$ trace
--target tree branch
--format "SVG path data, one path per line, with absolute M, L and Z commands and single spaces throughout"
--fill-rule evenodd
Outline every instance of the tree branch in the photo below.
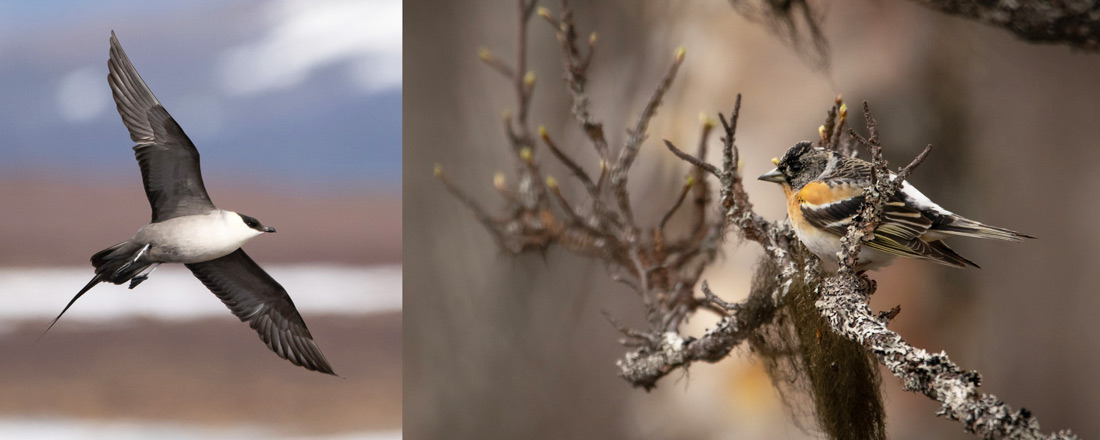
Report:
M 1009 2 L 979 2 L 964 0 L 909 0 L 915 3 L 934 10 L 1007 30 L 1019 38 L 1034 43 L 1065 44 L 1076 49 L 1092 52 L 1100 51 L 1100 3 L 1089 1 L 1076 1 L 1054 2 L 1034 0 L 1021 0 Z
M 962 423 L 966 431 L 985 439 L 1077 439 L 1068 429 L 1048 435 L 1042 433 L 1038 422 L 1025 408 L 1016 411 L 992 395 L 977 392 L 982 377 L 975 371 L 964 371 L 951 361 L 945 352 L 934 354 L 907 344 L 897 333 L 887 329 L 885 323 L 873 317 L 867 304 L 868 284 L 854 274 L 835 276 L 826 280 L 822 288 L 822 297 L 816 304 L 836 332 L 867 347 L 883 365 L 902 381 L 903 389 L 922 394 L 942 404 L 937 414 Z

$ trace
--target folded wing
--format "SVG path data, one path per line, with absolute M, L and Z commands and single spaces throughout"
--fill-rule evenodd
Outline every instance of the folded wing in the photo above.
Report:
M 943 264 L 957 267 L 978 266 L 958 254 L 941 241 L 925 241 L 921 238 L 933 226 L 933 221 L 921 212 L 906 205 L 907 204 L 896 194 L 885 206 L 881 223 L 875 230 L 873 239 L 864 244 L 869 247 L 880 251 L 903 256 L 928 259 Z M 802 212 L 805 220 L 817 227 L 839 236 L 844 236 L 865 200 L 863 194 L 829 203 L 816 205 L 807 203 L 802 205 Z

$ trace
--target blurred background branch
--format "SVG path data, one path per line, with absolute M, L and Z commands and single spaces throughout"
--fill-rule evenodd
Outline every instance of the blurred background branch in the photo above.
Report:
M 1088 0 L 1054 2 L 1033 0 L 990 2 L 959 0 L 909 0 L 914 3 L 935 11 L 1006 30 L 1018 38 L 1032 43 L 1059 44 L 1089 52 L 1100 52 L 1100 3 Z M 824 18 L 823 3 L 804 0 L 729 0 L 734 9 L 748 20 L 762 24 L 802 56 L 812 66 L 819 69 L 828 69 L 830 63 L 829 44 L 822 30 Z
M 960 0 L 910 0 L 915 3 L 940 12 L 1007 30 L 1018 38 L 1035 43 L 1060 44 L 1090 52 L 1100 51 L 1100 3 L 1087 0 L 1072 0 L 1056 2 L 1032 0 L 1026 0 L 1007 2 L 979 2 Z

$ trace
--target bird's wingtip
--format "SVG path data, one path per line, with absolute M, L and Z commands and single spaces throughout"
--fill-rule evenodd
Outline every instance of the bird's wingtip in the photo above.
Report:
M 327 361 L 327 359 L 322 358 L 321 363 L 315 369 L 316 371 L 337 377 L 344 377 L 338 374 L 337 374 L 331 366 Z
M 336 377 L 343 379 L 347 379 L 345 377 L 338 374 L 327 364 L 310 366 L 301 365 L 305 367 L 310 370 Z

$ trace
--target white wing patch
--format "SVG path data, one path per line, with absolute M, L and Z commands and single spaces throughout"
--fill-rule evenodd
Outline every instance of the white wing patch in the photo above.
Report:
M 916 188 L 908 182 L 903 182 L 901 189 L 902 193 L 914 201 L 917 209 L 930 209 L 942 215 L 953 215 L 955 214 L 945 209 L 933 202 Z M 891 179 L 896 178 L 896 174 L 891 173 Z

